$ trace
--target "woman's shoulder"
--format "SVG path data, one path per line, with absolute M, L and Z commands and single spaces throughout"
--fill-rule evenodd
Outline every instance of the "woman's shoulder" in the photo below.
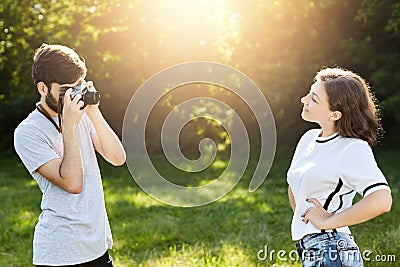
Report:
M 311 129 L 305 132 L 300 139 L 301 140 L 309 140 L 314 139 L 321 133 L 321 129 L 319 128 L 313 128 L 315 129 Z
M 340 140 L 339 145 L 341 148 L 342 152 L 340 158 L 346 160 L 356 160 L 368 155 L 372 155 L 372 149 L 367 142 L 363 140 L 358 138 L 346 137 L 341 137 Z
M 316 128 L 318 129 L 311 129 L 307 131 L 302 135 L 297 144 L 297 147 L 307 146 L 307 144 L 308 144 L 314 140 L 315 140 L 317 136 L 318 136 L 321 131 L 321 129 L 320 129 Z
M 366 147 L 370 148 L 368 142 L 361 139 L 352 137 L 348 137 L 340 136 L 341 138 L 342 143 L 346 148 L 357 147 Z

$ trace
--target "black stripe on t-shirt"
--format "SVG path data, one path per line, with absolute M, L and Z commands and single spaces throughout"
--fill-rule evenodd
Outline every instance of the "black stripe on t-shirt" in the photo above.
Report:
M 336 135 L 328 139 L 324 140 L 316 140 L 317 143 L 325 143 L 330 141 L 338 137 L 339 135 L 340 134 L 336 134 Z
M 350 191 L 339 196 L 340 202 L 339 206 L 334 212 L 334 213 L 338 211 L 338 210 L 342 208 L 343 204 L 343 198 L 344 196 L 352 193 L 353 192 L 355 191 L 353 190 Z
M 338 193 L 343 185 L 343 182 L 341 178 L 339 178 L 339 181 L 336 187 L 333 192 L 332 191 L 326 200 L 323 207 L 324 207 L 325 210 L 328 210 L 329 205 L 335 195 L 336 194 Z
M 362 196 L 363 194 L 363 198 L 364 196 L 368 190 L 372 189 L 373 188 L 381 185 L 385 185 L 388 186 L 388 184 L 386 183 L 380 182 L 382 183 L 379 183 L 373 184 L 369 186 L 364 190 Z

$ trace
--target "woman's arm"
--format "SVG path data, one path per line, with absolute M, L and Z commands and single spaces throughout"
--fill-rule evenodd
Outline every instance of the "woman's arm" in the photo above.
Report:
M 293 193 L 290 186 L 288 186 L 288 196 L 291 207 L 293 211 L 293 213 L 296 207 L 295 199 L 294 198 Z
M 314 198 L 306 201 L 311 202 L 316 206 L 307 209 L 303 214 L 302 217 L 304 217 L 303 221 L 307 224 L 310 220 L 318 229 L 331 229 L 358 224 L 364 222 L 390 211 L 392 204 L 392 197 L 390 191 L 385 189 L 381 189 L 374 192 L 361 200 L 348 209 L 339 213 L 333 214 L 326 211 L 318 200 Z

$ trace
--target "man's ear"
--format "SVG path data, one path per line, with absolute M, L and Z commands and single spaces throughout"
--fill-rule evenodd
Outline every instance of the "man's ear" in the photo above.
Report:
M 331 121 L 339 121 L 337 120 L 341 119 L 342 115 L 343 114 L 339 111 L 333 111 L 329 119 Z
M 38 92 L 39 92 L 41 96 L 46 96 L 48 92 L 48 88 L 44 82 L 38 82 L 37 85 Z

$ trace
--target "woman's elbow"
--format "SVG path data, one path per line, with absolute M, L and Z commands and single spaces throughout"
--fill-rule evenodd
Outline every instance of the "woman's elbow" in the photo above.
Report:
M 386 213 L 391 211 L 392 203 L 392 196 L 390 191 L 388 190 L 381 190 L 380 195 L 380 203 L 381 211 L 382 213 Z
M 383 212 L 386 213 L 391 211 L 392 203 L 392 197 L 390 192 L 388 190 L 388 193 L 386 197 L 385 205 L 383 205 Z

